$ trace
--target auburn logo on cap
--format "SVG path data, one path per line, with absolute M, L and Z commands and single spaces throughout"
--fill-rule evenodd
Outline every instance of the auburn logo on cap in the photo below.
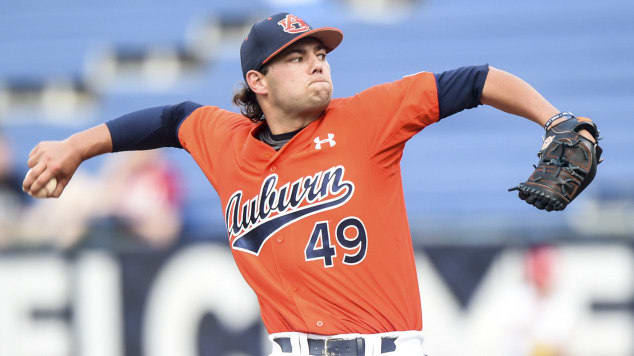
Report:
M 301 18 L 291 14 L 287 14 L 285 18 L 276 23 L 281 26 L 285 32 L 293 34 L 305 32 L 310 30 L 310 26 L 304 22 Z

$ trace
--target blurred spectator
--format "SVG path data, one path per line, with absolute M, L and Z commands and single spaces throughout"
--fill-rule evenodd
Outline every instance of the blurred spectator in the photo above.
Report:
M 13 160 L 11 148 L 9 143 L 0 131 L 0 248 L 12 243 L 18 236 L 18 222 L 21 214 L 27 201 L 27 195 L 21 191 L 22 179 L 21 175 L 16 171 Z
M 92 220 L 96 216 L 103 215 L 108 209 L 105 198 L 108 194 L 104 191 L 102 182 L 99 178 L 87 173 L 82 170 L 78 170 L 60 198 L 56 199 L 34 199 L 33 204 L 27 209 L 21 222 L 21 233 L 22 237 L 19 242 L 22 245 L 51 245 L 64 249 L 72 247 L 85 236 Z
M 52 244 L 63 249 L 75 247 L 79 244 L 85 245 L 120 248 L 134 246 L 156 248 L 163 248 L 173 244 L 180 234 L 182 222 L 181 214 L 182 198 L 178 176 L 159 150 L 121 153 L 117 155 L 108 156 L 103 167 L 97 176 L 78 170 L 60 198 L 37 200 L 24 217 L 22 230 L 26 244 Z
M 181 231 L 182 221 L 181 211 L 182 207 L 182 196 L 177 173 L 163 156 L 160 150 L 136 151 L 114 156 L 105 166 L 102 174 L 108 194 L 109 216 L 114 219 L 120 231 L 136 238 L 142 243 L 150 247 L 159 248 L 170 246 L 177 239 Z
M 565 294 L 558 286 L 556 277 L 557 263 L 557 256 L 556 251 L 552 246 L 541 245 L 529 248 L 525 253 L 523 270 L 524 274 L 522 284 L 510 291 L 505 301 L 509 309 L 500 315 L 501 321 L 505 331 L 504 340 L 504 355 L 513 356 L 566 356 L 566 346 L 573 330 L 577 305 L 573 305 Z

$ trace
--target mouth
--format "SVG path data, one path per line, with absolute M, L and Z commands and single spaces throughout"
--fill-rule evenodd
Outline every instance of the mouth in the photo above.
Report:
M 322 83 L 322 84 L 326 84 L 330 85 L 330 83 L 326 80 L 314 80 L 316 81 L 312 81 L 308 84 L 310 85 Z

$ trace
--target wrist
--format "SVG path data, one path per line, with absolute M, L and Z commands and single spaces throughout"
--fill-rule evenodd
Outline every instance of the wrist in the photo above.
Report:
M 88 155 L 88 148 L 84 146 L 86 146 L 86 142 L 83 142 L 76 134 L 69 137 L 65 140 L 61 142 L 66 146 L 66 150 L 72 158 L 74 160 L 79 160 L 80 162 L 85 160 L 89 158 Z
M 570 112 L 561 112 L 555 115 L 554 115 L 548 119 L 544 125 L 544 128 L 546 131 L 562 122 L 572 118 L 578 120 L 576 116 Z M 583 129 L 578 131 L 580 135 L 587 139 L 592 143 L 596 143 L 596 139 L 588 130 Z
M 83 161 L 98 155 L 110 152 L 112 152 L 112 143 L 109 131 L 106 126 L 103 124 L 75 134 L 66 139 L 64 142 L 67 143 L 69 148 L 77 158 Z
M 554 126 L 557 124 L 570 118 L 575 118 L 575 115 L 570 112 L 561 112 L 559 113 L 554 115 L 549 118 L 544 125 L 544 129 L 547 131 L 550 127 Z

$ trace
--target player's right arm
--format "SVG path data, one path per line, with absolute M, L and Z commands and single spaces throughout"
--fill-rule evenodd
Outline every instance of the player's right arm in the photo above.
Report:
M 81 163 L 88 159 L 101 154 L 112 152 L 152 149 L 162 147 L 181 147 L 177 134 L 178 129 L 185 118 L 201 105 L 190 102 L 186 102 L 176 105 L 151 108 L 131 113 L 105 123 L 74 134 L 62 141 L 46 141 L 38 143 L 29 155 L 28 165 L 30 169 L 23 182 L 23 190 L 32 195 L 39 191 L 54 176 L 57 180 L 57 186 L 51 197 L 59 197 Z

